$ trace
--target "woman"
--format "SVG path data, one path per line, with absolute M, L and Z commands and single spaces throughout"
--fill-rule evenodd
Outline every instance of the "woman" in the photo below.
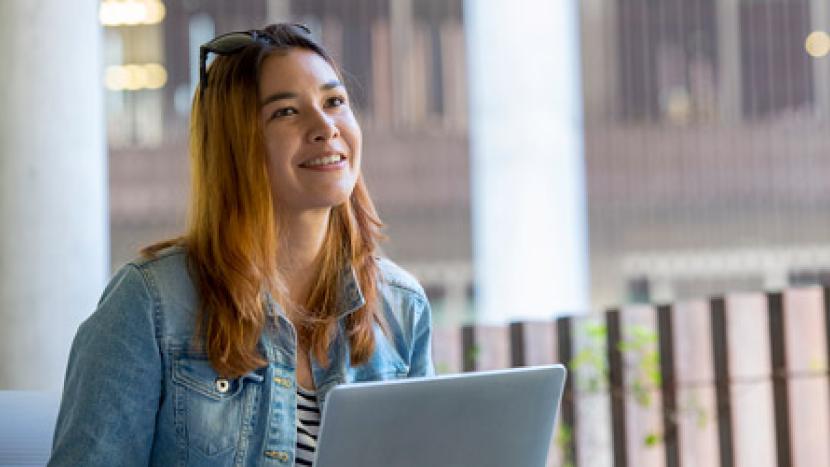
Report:
M 80 327 L 72 347 L 50 463 L 54 466 L 197 465 L 311 465 L 319 415 L 329 390 L 336 384 L 432 375 L 430 308 L 421 287 L 411 276 L 387 260 L 375 257 L 380 224 L 361 175 L 361 134 L 335 63 L 303 25 L 277 24 L 261 30 L 221 35 L 203 46 L 201 81 L 192 106 L 191 147 L 193 192 L 188 230 L 182 237 L 146 248 L 143 257 L 123 267 L 107 286 L 94 314 Z M 205 61 L 209 52 L 217 55 L 207 70 Z

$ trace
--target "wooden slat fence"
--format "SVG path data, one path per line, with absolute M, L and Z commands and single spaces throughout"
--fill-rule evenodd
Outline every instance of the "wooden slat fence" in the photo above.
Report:
M 564 316 L 548 322 L 518 322 L 505 326 L 466 325 L 460 328 L 436 327 L 434 356 L 439 373 L 483 370 L 560 362 L 568 366 L 569 376 L 548 467 L 830 467 L 830 288 L 813 287 L 767 293 L 730 295 L 704 300 L 655 306 L 639 305 L 610 310 L 600 314 Z

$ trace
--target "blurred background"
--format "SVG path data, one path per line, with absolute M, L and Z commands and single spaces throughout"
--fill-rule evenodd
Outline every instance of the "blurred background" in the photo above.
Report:
M 284 21 L 305 22 L 341 64 L 364 135 L 364 174 L 389 236 L 382 252 L 413 273 L 424 286 L 435 313 L 435 362 L 440 373 L 559 362 L 567 364 L 571 377 L 550 466 L 673 465 L 830 466 L 830 381 L 830 183 L 830 1 L 822 0 L 254 0 L 232 2 L 215 0 L 0 1 L 0 106 L 0 389 L 59 389 L 69 346 L 78 324 L 90 314 L 108 278 L 145 245 L 183 232 L 189 188 L 187 136 L 191 98 L 198 80 L 198 46 L 219 34 Z
M 826 1 L 814 0 L 660 0 L 585 1 L 579 3 L 586 206 L 590 269 L 590 305 L 595 309 L 632 302 L 667 301 L 723 292 L 826 282 L 830 276 L 830 217 L 823 214 L 830 204 L 828 115 L 830 95 Z M 438 312 L 475 314 L 469 129 L 464 4 L 461 0 L 241 1 L 184 0 L 149 4 L 155 17 L 129 18 L 126 2 L 106 1 L 101 6 L 104 42 L 112 270 L 133 257 L 140 246 L 182 230 L 188 190 L 186 135 L 191 96 L 197 76 L 198 45 L 219 33 L 249 28 L 286 17 L 307 23 L 324 40 L 346 71 L 366 135 L 366 177 L 390 236 L 383 251 L 418 275 Z M 410 29 L 410 42 L 393 41 L 394 30 Z M 528 60 L 546 51 L 537 47 L 526 50 Z M 412 59 L 411 74 L 400 73 Z

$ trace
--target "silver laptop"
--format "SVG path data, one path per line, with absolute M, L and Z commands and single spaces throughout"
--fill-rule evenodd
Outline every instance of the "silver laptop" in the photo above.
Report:
M 324 409 L 314 467 L 544 467 L 551 442 L 554 423 L 562 396 L 566 373 L 562 364 L 504 370 L 337 386 L 330 392 Z

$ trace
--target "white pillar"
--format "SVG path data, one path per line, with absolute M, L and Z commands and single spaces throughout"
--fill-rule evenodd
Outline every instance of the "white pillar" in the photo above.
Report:
M 62 384 L 69 346 L 80 322 L 93 311 L 109 272 L 108 255 L 109 250 L 106 193 L 106 161 L 101 54 L 102 32 L 98 19 L 98 0 L 0 1 L 0 86 L 2 90 L 0 121 L 0 362 L 0 389 L 59 389 Z
M 269 24 L 285 22 L 291 21 L 291 4 L 290 0 L 267 0 L 267 21 Z M 316 35 L 320 31 L 314 31 Z
M 740 5 L 739 0 L 716 0 L 716 4 L 718 40 L 718 101 L 720 120 L 725 123 L 736 123 L 740 121 L 742 113 L 741 80 Z
M 519 0 L 512 2 L 497 0 L 469 0 L 464 3 L 467 40 L 473 209 L 474 257 L 477 316 L 485 322 L 501 322 L 511 319 L 548 319 L 561 312 L 587 311 L 589 307 L 585 188 L 578 9 L 578 0 Z

